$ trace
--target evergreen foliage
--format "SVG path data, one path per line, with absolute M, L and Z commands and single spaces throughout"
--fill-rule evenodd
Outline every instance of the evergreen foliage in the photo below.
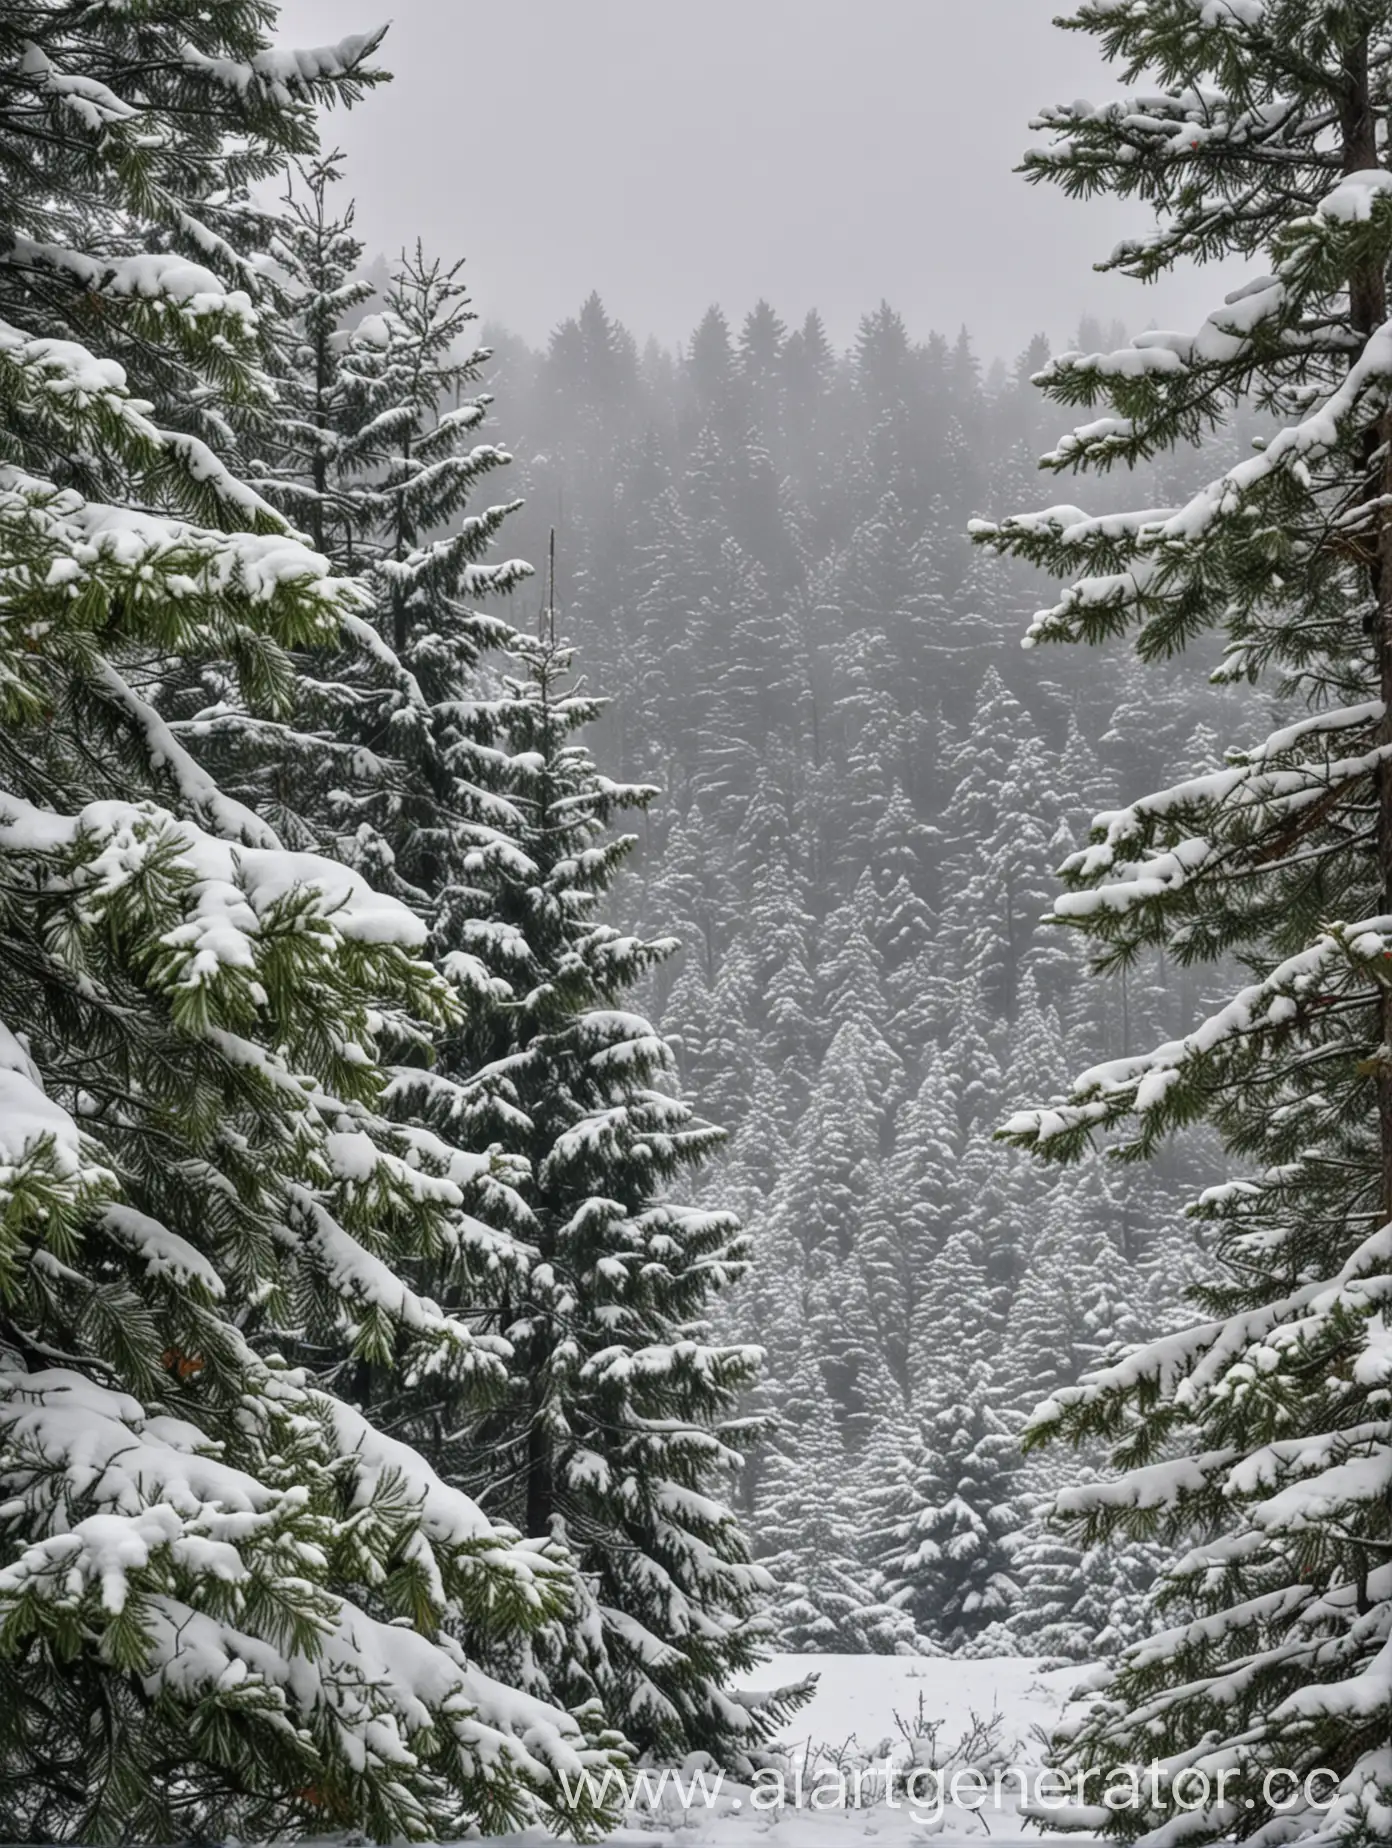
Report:
M 1192 1296 L 1197 1319 L 1065 1388 L 1036 1417 L 1031 1435 L 1110 1445 L 1113 1471 L 1064 1490 L 1057 1504 L 1081 1542 L 1158 1540 L 1172 1556 L 1161 1582 L 1165 1631 L 1128 1651 L 1066 1746 L 1073 1764 L 1151 1759 L 1215 1778 L 1209 1804 L 1168 1783 L 1153 1806 L 1122 1807 L 1105 1825 L 1123 1840 L 1386 1841 L 1392 1829 L 1385 1660 L 1389 1637 L 1386 1223 L 1392 1215 L 1392 989 L 1382 972 L 1392 938 L 1392 809 L 1387 802 L 1392 631 L 1389 595 L 1387 272 L 1392 250 L 1385 115 L 1390 15 L 1382 0 L 1199 8 L 1137 0 L 1083 6 L 1065 24 L 1095 37 L 1127 86 L 1114 104 L 1049 109 L 1025 172 L 1075 194 L 1135 197 L 1154 210 L 1155 230 L 1118 248 L 1111 267 L 1145 279 L 1187 260 L 1247 259 L 1258 273 L 1191 335 L 1147 333 L 1123 349 L 1066 354 L 1045 372 L 1046 391 L 1061 404 L 1107 407 L 1053 449 L 1048 466 L 1101 472 L 1195 442 L 1207 477 L 1133 514 L 1062 507 L 980 528 L 980 537 L 1070 583 L 1031 628 L 1033 642 L 1129 638 L 1143 662 L 1220 642 L 1223 679 L 1281 692 L 1289 706 L 1281 728 L 1098 820 L 1090 844 L 1067 860 L 1056 916 L 1086 936 L 1100 965 L 1126 968 L 1149 948 L 1186 967 L 1235 959 L 1245 983 L 1181 1035 L 1093 1067 L 1062 1098 L 1011 1119 L 1013 1140 L 1064 1160 L 1109 1130 L 1122 1157 L 1149 1157 L 1173 1130 L 1208 1124 L 1243 1168 L 1203 1193 L 1194 1210 L 1212 1250 L 1212 1270 Z M 1274 1806 L 1268 1768 L 1335 1771 L 1334 1807 Z M 1236 406 L 1254 398 L 1270 421 L 1255 451 L 1236 461 L 1226 449 Z
M 735 1516 L 714 1495 L 741 1460 L 732 1443 L 758 1433 L 732 1414 L 758 1372 L 757 1350 L 712 1343 L 706 1319 L 710 1295 L 743 1274 L 745 1241 L 730 1213 L 680 1205 L 668 1187 L 705 1161 L 723 1137 L 675 1093 L 672 1052 L 645 1020 L 622 1005 L 634 985 L 675 946 L 622 934 L 596 916 L 634 842 L 610 829 L 616 815 L 646 806 L 654 791 L 603 777 L 577 734 L 597 720 L 602 704 L 569 683 L 571 653 L 555 640 L 553 609 L 540 639 L 515 642 L 516 668 L 499 701 L 510 746 L 510 854 L 490 860 L 489 945 L 502 952 L 510 1005 L 463 1028 L 452 1059 L 477 1071 L 477 1117 L 504 1150 L 527 1159 L 530 1263 L 523 1280 L 500 1300 L 495 1320 L 510 1349 L 510 1394 L 478 1423 L 467 1452 L 480 1494 L 531 1537 L 564 1541 L 590 1586 L 597 1619 L 587 1652 L 568 1648 L 551 1672 L 572 1703 L 592 1697 L 640 1748 L 669 1756 L 698 1750 L 743 1767 L 791 1702 L 753 1708 L 725 1690 L 731 1674 L 754 1666 L 766 1631 L 757 1616 L 771 1581 L 751 1561 Z
M 427 961 L 421 920 L 343 865 L 283 847 L 264 818 L 223 791 L 153 704 L 179 664 L 219 664 L 243 709 L 275 716 L 294 700 L 293 654 L 323 648 L 360 619 L 361 601 L 210 448 L 266 404 L 254 263 L 244 250 L 246 187 L 314 149 L 313 107 L 376 82 L 372 37 L 305 54 L 272 50 L 261 4 L 57 7 L 16 2 L 0 9 L 4 255 L 0 263 L 0 539 L 8 618 L 0 628 L 0 1273 L 0 1465 L 6 1562 L 0 1577 L 0 1816 L 11 1839 L 181 1839 L 214 1828 L 267 1832 L 348 1820 L 379 1839 L 425 1838 L 571 1811 L 558 1777 L 607 1762 L 565 1713 L 491 1680 L 465 1654 L 471 1633 L 536 1631 L 566 1607 L 574 1574 L 560 1562 L 511 1545 L 473 1503 L 314 1374 L 279 1354 L 279 1332 L 298 1321 L 335 1330 L 356 1361 L 479 1381 L 502 1375 L 497 1345 L 414 1289 L 406 1273 L 466 1240 L 462 1192 L 486 1163 L 384 1111 L 385 1064 L 421 1055 L 460 1005 Z
M 611 817 L 651 797 L 603 778 L 574 734 L 595 722 L 603 703 L 562 688 L 568 659 L 549 636 L 533 643 L 473 605 L 512 589 L 527 568 L 486 561 L 509 505 L 474 511 L 473 494 L 506 453 L 474 440 L 489 399 L 463 399 L 488 353 L 456 354 L 470 314 L 457 274 L 415 252 L 392 274 L 380 310 L 312 339 L 321 304 L 348 300 L 336 272 L 345 235 L 324 237 L 323 169 L 300 219 L 299 392 L 320 419 L 313 442 L 273 458 L 273 480 L 288 504 L 325 504 L 311 458 L 329 455 L 328 490 L 344 513 L 341 561 L 369 593 L 370 613 L 351 652 L 305 666 L 306 705 L 327 714 L 335 746 L 355 763 L 355 780 L 328 795 L 318 817 L 345 859 L 366 866 L 424 916 L 432 962 L 462 1000 L 429 1068 L 403 1061 L 388 1095 L 397 1118 L 494 1153 L 468 1249 L 422 1265 L 420 1285 L 502 1355 L 502 1383 L 452 1382 L 399 1364 L 356 1375 L 357 1394 L 526 1537 L 528 1557 L 575 1565 L 567 1609 L 528 1640 L 483 1637 L 477 1646 L 499 1672 L 656 1751 L 704 1750 L 741 1764 L 788 1704 L 754 1707 L 725 1691 L 729 1675 L 756 1660 L 766 1579 L 751 1567 L 735 1519 L 705 1492 L 737 1459 L 719 1430 L 757 1357 L 700 1340 L 704 1295 L 743 1268 L 731 1217 L 682 1209 L 665 1198 L 665 1185 L 721 1139 L 655 1082 L 670 1076 L 667 1046 L 621 1004 L 625 990 L 673 946 L 622 936 L 593 916 L 633 843 L 607 835 Z M 602 371 L 609 325 L 595 301 L 573 328 L 580 355 Z M 711 1054 L 722 1071 L 731 1053 L 717 1038 Z M 517 672 L 499 677 L 505 648 Z

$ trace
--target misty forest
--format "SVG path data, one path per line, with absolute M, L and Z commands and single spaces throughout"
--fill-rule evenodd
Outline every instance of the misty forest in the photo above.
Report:
M 368 242 L 334 121 L 389 78 L 390 34 L 288 50 L 271 0 L 0 0 L 0 1840 L 17 1843 L 601 1841 L 811 1845 L 1081 1834 L 1131 1844 L 1392 1842 L 1392 0 L 1085 0 L 1059 24 L 1107 66 L 1108 93 L 1001 126 L 1027 185 L 1134 206 L 1141 229 L 1098 259 L 1135 283 L 1222 264 L 1206 321 L 1164 332 L 1148 300 L 993 356 L 967 327 L 920 329 L 915 303 L 868 299 L 848 345 L 810 302 L 720 301 L 668 343 L 588 295 L 540 343 L 491 318 L 468 251 Z

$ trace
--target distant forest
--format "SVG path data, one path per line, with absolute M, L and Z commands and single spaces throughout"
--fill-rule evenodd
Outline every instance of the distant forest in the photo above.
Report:
M 815 311 L 792 329 L 762 300 L 737 323 L 713 306 L 679 351 L 639 341 L 592 295 L 539 352 L 499 327 L 486 328 L 491 437 L 511 449 L 509 544 L 536 561 L 557 529 L 560 618 L 590 687 L 612 701 L 594 744 L 605 770 L 659 787 L 617 915 L 685 946 L 656 976 L 648 1004 L 678 1048 L 685 1093 L 730 1135 L 702 1200 L 736 1210 L 755 1237 L 754 1278 L 720 1306 L 720 1335 L 761 1345 L 768 1357 L 757 1410 L 777 1413 L 781 1435 L 749 1458 L 740 1508 L 780 1587 L 780 1637 L 788 1650 L 943 1649 L 1087 1657 L 1131 1631 L 1154 1564 L 1142 1548 L 1085 1555 L 1048 1532 L 1034 1513 L 1075 1462 L 1020 1458 L 1017 1434 L 1029 1410 L 1106 1351 L 1155 1333 L 1175 1314 L 1197 1250 L 1184 1204 L 1222 1169 L 1217 1145 L 1199 1140 L 1144 1169 L 1096 1160 L 1046 1173 L 993 1140 L 1006 1101 L 1046 1098 L 1092 1061 L 1157 1043 L 1193 1018 L 1202 996 L 1194 974 L 1152 955 L 1098 982 L 1071 934 L 1038 929 L 1058 864 L 1098 810 L 1221 757 L 1237 707 L 1221 685 L 1204 694 L 1118 651 L 1024 652 L 1020 638 L 1047 588 L 1028 571 L 972 547 L 968 521 L 1038 505 L 1048 411 L 1029 381 L 1050 356 L 1046 339 L 983 371 L 968 333 L 918 342 L 888 303 L 864 315 L 851 351 L 835 352 Z M 1184 455 L 1149 468 L 1156 505 L 1179 492 Z M 1126 331 L 1083 321 L 1077 348 L 1114 351 Z

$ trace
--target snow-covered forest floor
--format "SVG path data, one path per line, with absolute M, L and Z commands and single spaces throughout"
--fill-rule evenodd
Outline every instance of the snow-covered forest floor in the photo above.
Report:
M 711 1801 L 684 1778 L 685 1801 L 669 1780 L 659 1803 L 643 1802 L 607 1840 L 610 1845 L 737 1848 L 767 1840 L 769 1848 L 838 1848 L 842 1844 L 869 1842 L 880 1848 L 931 1841 L 944 1847 L 968 1840 L 1001 1848 L 1042 1839 L 1018 1814 L 1019 1771 L 1031 1777 L 1040 1765 L 1043 1739 L 1086 1672 L 1076 1667 L 1042 1669 L 1040 1662 L 1022 1658 L 929 1659 L 875 1655 L 786 1655 L 775 1658 L 759 1676 L 757 1685 L 782 1685 L 815 1673 L 818 1690 L 783 1743 L 790 1765 L 788 1805 L 776 1807 L 771 1780 L 765 1793 L 710 1778 Z M 894 1807 L 886 1802 L 883 1778 L 873 1769 L 889 1760 L 902 1772 L 911 1764 L 940 1767 L 944 1794 L 950 1793 L 952 1772 L 971 1764 L 1001 1769 L 1002 1804 L 991 1793 L 980 1811 L 934 1799 L 935 1779 L 920 1779 L 917 1806 L 897 1790 Z M 549 1839 L 543 1830 L 506 1838 L 511 1848 L 538 1848 Z M 794 1804 L 793 1780 L 801 1773 L 802 1802 Z M 861 1770 L 861 1803 L 853 1803 L 856 1770 Z M 838 1777 L 844 1780 L 847 1800 L 838 1802 Z M 971 1785 L 964 1779 L 957 1789 L 969 1797 Z

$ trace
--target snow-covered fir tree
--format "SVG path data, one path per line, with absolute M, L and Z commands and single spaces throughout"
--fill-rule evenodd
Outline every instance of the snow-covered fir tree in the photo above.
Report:
M 465 345 L 475 317 L 457 263 L 448 267 L 416 245 L 393 269 L 380 308 L 349 329 L 338 371 L 343 409 L 329 405 L 328 427 L 341 437 L 336 474 L 348 506 L 342 564 L 370 593 L 372 635 L 360 635 L 352 670 L 338 670 L 355 697 L 347 703 L 339 689 L 336 734 L 369 755 L 366 766 L 339 795 L 337 825 L 364 862 L 430 917 L 436 947 L 456 950 L 478 896 L 464 869 L 469 855 L 487 846 L 495 807 L 491 726 L 477 672 L 484 651 L 509 646 L 513 633 L 501 616 L 481 612 L 479 602 L 505 595 L 529 574 L 527 565 L 488 557 L 515 501 L 479 506 L 479 494 L 488 477 L 511 459 L 498 444 L 475 440 L 491 400 L 486 393 L 465 394 L 479 382 L 489 350 Z M 308 316 L 316 300 L 307 292 L 302 311 Z
M 316 550 L 346 570 L 353 560 L 353 541 L 360 516 L 348 464 L 362 414 L 349 397 L 353 378 L 344 363 L 352 326 L 361 320 L 376 291 L 363 272 L 364 246 L 354 231 L 354 206 L 349 202 L 338 212 L 335 189 L 342 181 L 342 155 L 333 154 L 299 169 L 286 193 L 273 251 L 280 274 L 279 314 L 272 330 L 277 386 L 275 412 L 264 435 L 274 464 L 261 470 L 261 489 L 310 539 Z
M 551 606 L 538 639 L 517 639 L 516 669 L 499 702 L 510 748 L 510 852 L 487 860 L 491 905 L 474 947 L 511 991 L 505 1011 L 474 1014 L 455 1034 L 450 1063 L 474 1071 L 475 1121 L 530 1167 L 531 1265 L 514 1288 L 504 1288 L 490 1319 L 510 1346 L 509 1391 L 472 1429 L 470 1480 L 488 1505 L 534 1539 L 556 1538 L 570 1549 L 592 1590 L 598 1621 L 588 1638 L 569 1637 L 552 1674 L 573 1703 L 592 1697 L 637 1746 L 659 1754 L 706 1751 L 721 1763 L 745 1766 L 791 1701 L 752 1705 L 726 1691 L 727 1678 L 754 1665 L 768 1631 L 759 1614 L 771 1587 L 720 1493 L 757 1428 L 736 1416 L 738 1399 L 757 1376 L 758 1350 L 713 1343 L 707 1320 L 711 1296 L 744 1272 L 746 1241 L 729 1213 L 681 1204 L 668 1190 L 705 1161 L 724 1138 L 676 1094 L 673 1055 L 663 1038 L 623 1004 L 640 977 L 675 946 L 623 934 L 596 915 L 635 843 L 611 829 L 615 816 L 645 807 L 654 791 L 604 777 L 578 734 L 597 720 L 603 704 L 570 682 L 571 652 L 556 640 Z
M 1064 1389 L 1035 1417 L 1034 1436 L 1112 1443 L 1114 1471 L 1066 1489 L 1058 1505 L 1086 1546 L 1129 1534 L 1164 1544 L 1163 1631 L 1126 1653 L 1066 1745 L 1070 1763 L 1161 1762 L 1214 1778 L 1208 1804 L 1174 1783 L 1105 1819 L 1122 1840 L 1386 1842 L 1392 1832 L 1387 1655 L 1392 1645 L 1392 1570 L 1388 1564 L 1388 1223 L 1392 1213 L 1392 802 L 1392 651 L 1388 286 L 1392 242 L 1386 109 L 1392 15 L 1383 0 L 1200 7 L 1136 0 L 1082 6 L 1070 21 L 1122 68 L 1125 90 L 1114 103 L 1051 108 L 1025 171 L 1075 193 L 1134 197 L 1153 208 L 1155 228 L 1118 248 L 1111 266 L 1145 279 L 1186 260 L 1245 259 L 1253 273 L 1194 334 L 1145 333 L 1122 351 L 1069 354 L 1049 367 L 1046 388 L 1060 403 L 1107 407 L 1054 449 L 1051 466 L 1103 470 L 1188 441 L 1212 458 L 1207 480 L 1139 513 L 1092 517 L 1069 505 L 982 528 L 981 537 L 1071 583 L 1030 630 L 1034 643 L 1128 636 L 1146 661 L 1188 646 L 1231 681 L 1252 681 L 1258 725 L 1269 686 L 1288 700 L 1289 722 L 1098 821 L 1090 844 L 1067 861 L 1056 913 L 1116 964 L 1153 945 L 1185 965 L 1239 958 L 1247 981 L 1181 1036 L 1093 1067 L 1061 1098 L 1011 1120 L 1015 1141 L 1065 1160 L 1106 1130 L 1135 1158 L 1192 1122 L 1214 1126 L 1246 1172 L 1206 1191 L 1195 1208 L 1213 1257 L 1187 1326 Z M 1273 1806 L 1268 1768 L 1335 1772 L 1333 1807 Z M 1251 395 L 1270 417 L 1270 429 L 1241 460 L 1225 452 L 1223 422 Z
M 858 1502 L 860 1487 L 855 1452 L 842 1443 L 814 1340 L 805 1342 L 786 1384 L 780 1381 L 778 1430 L 759 1468 L 761 1562 L 778 1588 L 772 1612 L 782 1647 L 796 1653 L 930 1654 L 934 1652 L 908 1611 L 891 1596 L 885 1578 L 867 1559 Z
M 8 619 L 0 627 L 0 1268 L 0 1469 L 5 1563 L 0 1582 L 0 1830 L 15 1839 L 180 1839 L 231 1826 L 246 1834 L 350 1822 L 378 1839 L 431 1838 L 569 1809 L 557 1778 L 603 1762 L 570 1717 L 479 1672 L 464 1638 L 541 1627 L 566 1607 L 574 1574 L 498 1533 L 476 1504 L 309 1371 L 285 1364 L 277 1335 L 308 1302 L 367 1366 L 395 1357 L 424 1372 L 502 1378 L 496 1345 L 412 1288 L 402 1269 L 467 1237 L 459 1203 L 481 1159 L 383 1113 L 384 1065 L 458 1016 L 457 997 L 425 960 L 422 921 L 340 864 L 284 848 L 264 818 L 222 791 L 153 705 L 171 659 L 224 662 L 245 707 L 274 711 L 292 695 L 291 652 L 329 646 L 360 600 L 207 445 L 263 388 L 252 265 L 238 257 L 237 210 L 247 185 L 314 151 L 314 106 L 374 82 L 372 37 L 308 53 L 278 51 L 266 41 L 267 7 L 235 0 L 90 9 L 10 1 L 0 9 L 5 234 L 0 266 L 0 545 Z
M 412 1256 L 409 1279 L 430 1301 L 479 1330 L 501 1366 L 488 1380 L 411 1367 L 399 1344 L 367 1365 L 322 1325 L 286 1337 L 375 1419 L 419 1446 L 441 1478 L 489 1490 L 491 1453 L 478 1450 L 474 1432 L 482 1411 L 504 1396 L 513 1353 L 497 1330 L 529 1291 L 528 1269 L 541 1262 L 537 1222 L 519 1189 L 527 1157 L 498 1149 L 496 1089 L 475 1067 L 491 1061 L 511 1030 L 519 939 L 506 891 L 530 863 L 520 854 L 505 700 L 497 676 L 501 648 L 522 645 L 505 620 L 476 606 L 510 591 L 531 568 L 486 556 L 511 505 L 475 508 L 474 490 L 508 455 L 474 439 L 490 399 L 462 397 L 489 354 L 457 347 L 473 316 L 457 274 L 415 252 L 388 274 L 378 314 L 358 313 L 374 292 L 354 276 L 363 255 L 346 217 L 334 219 L 326 203 L 337 169 L 324 163 L 304 176 L 305 199 L 293 193 L 279 239 L 290 319 L 278 354 L 293 415 L 263 458 L 265 491 L 316 526 L 340 567 L 362 586 L 364 608 L 334 650 L 298 659 L 296 722 L 272 741 L 272 788 L 291 783 L 297 802 L 295 824 L 404 899 L 426 924 L 425 953 L 457 998 L 456 1030 L 436 1034 L 427 1054 L 404 1046 L 383 1098 L 395 1124 L 472 1147 L 495 1138 L 492 1154 L 461 1192 L 461 1237 Z M 582 1721 L 602 1731 L 612 1718 L 595 1699 L 614 1692 L 604 1673 L 575 1674 L 572 1660 L 608 1661 L 591 1577 L 577 1573 L 558 1536 L 544 1526 L 523 1536 L 528 1556 L 565 1573 L 568 1593 L 531 1632 L 499 1629 L 469 1637 L 475 1658 L 509 1683 L 577 1705 Z M 191 718 L 185 729 L 236 739 L 240 714 Z M 262 786 L 267 756 L 252 730 L 251 788 Z

